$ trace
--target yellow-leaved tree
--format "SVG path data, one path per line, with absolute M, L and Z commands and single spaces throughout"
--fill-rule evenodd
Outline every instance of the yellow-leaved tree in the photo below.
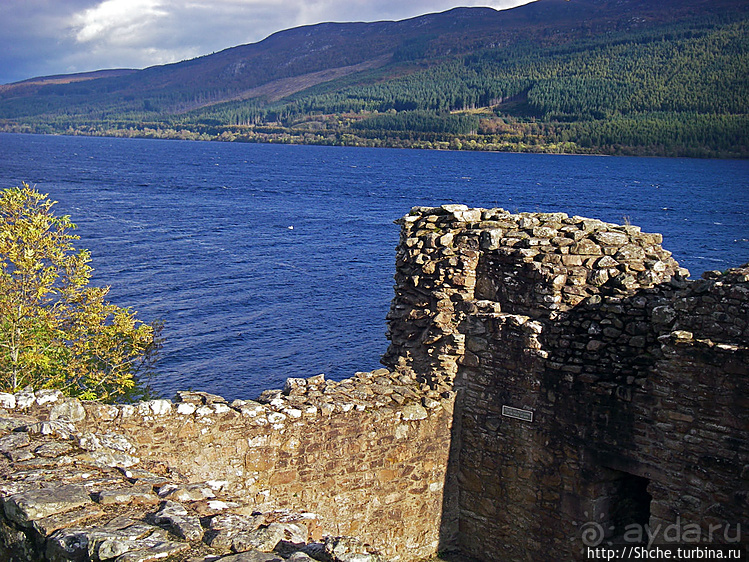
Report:
M 161 327 L 158 323 L 146 324 L 136 319 L 135 313 L 127 308 L 121 308 L 105 300 L 110 288 L 89 286 L 91 276 L 90 253 L 86 250 L 76 250 L 72 243 L 79 238 L 71 233 L 75 226 L 68 216 L 56 216 L 52 210 L 56 202 L 25 184 L 0 192 L 0 391 L 13 392 L 30 385 L 35 388 L 55 388 L 70 396 L 113 402 L 133 400 L 144 394 L 143 375 L 151 373 L 159 343 L 158 335 Z

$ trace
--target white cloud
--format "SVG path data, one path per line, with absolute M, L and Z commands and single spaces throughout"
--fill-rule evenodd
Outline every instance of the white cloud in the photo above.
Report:
M 72 27 L 76 30 L 75 37 L 77 41 L 83 43 L 100 42 L 118 45 L 133 45 L 153 38 L 153 32 L 163 18 L 169 16 L 169 12 L 162 8 L 163 0 L 108 0 L 74 15 L 71 19 Z

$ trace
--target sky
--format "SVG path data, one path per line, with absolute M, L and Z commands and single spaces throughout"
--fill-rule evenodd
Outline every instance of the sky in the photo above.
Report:
M 34 77 L 115 68 L 141 68 L 189 59 L 238 45 L 260 41 L 274 32 L 303 25 L 325 22 L 400 20 L 427 13 L 440 12 L 459 6 L 482 6 L 505 9 L 528 3 L 533 0 L 392 0 L 0 0 L 0 85 Z

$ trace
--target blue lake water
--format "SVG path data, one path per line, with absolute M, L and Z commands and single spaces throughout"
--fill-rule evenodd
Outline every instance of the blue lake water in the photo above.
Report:
M 391 223 L 414 206 L 454 203 L 519 211 L 560 211 L 619 223 L 628 220 L 649 232 L 662 232 L 666 249 L 697 278 L 703 271 L 739 265 L 749 260 L 749 161 L 537 155 L 272 145 L 0 134 L 0 189 L 28 182 L 58 201 L 58 213 L 71 215 L 81 237 L 78 246 L 92 250 L 96 284 L 111 285 L 111 301 L 137 310 L 142 320 L 164 319 L 166 341 L 154 387 L 168 398 L 178 389 L 206 390 L 231 398 L 254 398 L 262 389 L 280 387 L 287 377 L 319 374 L 341 379 L 359 370 L 374 370 L 387 345 L 385 318 L 391 298 L 398 227 Z

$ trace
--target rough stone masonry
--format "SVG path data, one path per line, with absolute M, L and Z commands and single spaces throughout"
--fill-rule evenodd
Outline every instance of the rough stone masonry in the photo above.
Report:
M 321 376 L 288 380 L 284 390 L 266 391 L 256 400 L 228 401 L 203 392 L 180 392 L 175 399 L 116 406 L 77 402 L 45 389 L 0 396 L 0 522 L 1 560 L 269 560 L 413 561 L 449 549 L 483 560 L 576 560 L 586 546 L 648 542 L 747 543 L 749 506 L 748 377 L 749 267 L 710 273 L 693 282 L 661 246 L 661 235 L 560 213 L 520 213 L 447 205 L 436 208 L 415 208 L 399 221 L 402 231 L 397 251 L 395 296 L 388 318 L 391 344 L 382 362 L 388 367 L 336 383 Z

